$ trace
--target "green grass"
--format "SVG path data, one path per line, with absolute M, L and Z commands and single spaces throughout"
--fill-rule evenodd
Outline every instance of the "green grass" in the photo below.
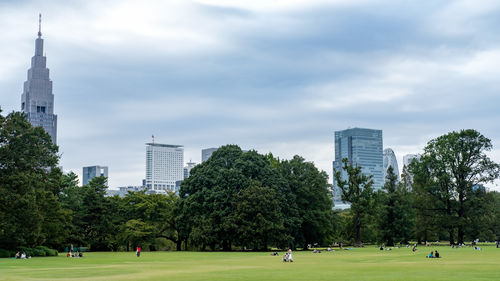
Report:
M 476 251 L 469 247 L 457 249 L 446 247 L 422 247 L 415 253 L 406 248 L 381 251 L 374 247 L 351 250 L 338 250 L 331 252 L 316 253 L 295 251 L 293 263 L 282 263 L 281 256 L 272 256 L 268 253 L 214 252 L 144 252 L 140 258 L 135 257 L 135 253 L 129 252 L 112 253 L 108 252 L 88 253 L 82 258 L 66 258 L 65 256 L 36 258 L 26 260 L 0 259 L 0 280 L 176 280 L 331 280 L 479 280 L 500 280 L 500 249 L 484 246 L 482 251 Z M 436 248 L 444 258 L 436 259 L 427 259 L 424 255 Z

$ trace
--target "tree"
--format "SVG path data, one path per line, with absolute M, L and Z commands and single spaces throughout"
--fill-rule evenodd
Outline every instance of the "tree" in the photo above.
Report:
M 213 250 L 218 246 L 222 246 L 223 250 L 230 250 L 233 241 L 237 240 L 236 234 L 237 228 L 230 216 L 235 211 L 235 195 L 243 189 L 251 185 L 252 180 L 244 175 L 243 171 L 255 176 L 258 165 L 252 166 L 248 166 L 240 157 L 244 154 L 239 147 L 234 145 L 228 145 L 220 148 L 205 162 L 199 165 L 191 170 L 191 175 L 183 182 L 179 193 L 186 206 L 185 211 L 189 212 L 192 223 L 192 228 L 191 237 L 194 243 L 203 246 L 201 247 L 210 246 Z
M 472 210 L 470 202 L 475 196 L 472 187 L 491 182 L 499 177 L 500 166 L 492 161 L 485 153 L 492 149 L 491 141 L 475 130 L 469 129 L 456 132 L 452 132 L 432 140 L 428 143 L 424 150 L 422 165 L 427 165 L 433 188 L 428 191 L 432 192 L 437 191 L 437 196 L 442 198 L 441 202 L 443 202 L 448 222 L 453 222 L 453 225 L 449 225 L 450 233 L 450 243 L 454 243 L 452 227 L 457 229 L 458 243 L 464 243 L 465 230 L 468 222 L 471 218 Z
M 83 202 L 84 190 L 83 188 L 79 186 L 78 176 L 75 173 L 72 172 L 62 175 L 61 182 L 61 191 L 58 196 L 62 206 L 70 215 L 70 219 L 65 228 L 69 233 L 64 244 L 68 245 L 72 244 L 79 245 L 85 245 L 87 244 L 84 237 L 84 229 L 81 223 L 84 216 Z
M 353 166 L 345 157 L 342 161 L 344 165 L 343 169 L 347 174 L 347 180 L 342 180 L 342 171 L 335 171 L 335 178 L 337 185 L 341 191 L 341 197 L 343 201 L 351 203 L 350 209 L 353 215 L 353 218 L 354 246 L 362 246 L 361 234 L 362 222 L 363 217 L 369 214 L 373 207 L 373 199 L 374 195 L 372 187 L 373 184 L 372 175 L 367 176 L 362 173 L 362 167 L 357 165 Z
M 323 243 L 332 232 L 332 203 L 329 192 L 326 173 L 318 171 L 312 163 L 305 162 L 303 158 L 296 156 L 290 161 L 281 161 L 270 155 L 261 155 L 254 151 L 242 152 L 238 146 L 228 145 L 220 148 L 206 161 L 192 169 L 190 177 L 183 182 L 180 190 L 181 206 L 179 215 L 183 218 L 182 236 L 189 236 L 192 243 L 199 246 L 203 249 L 208 246 L 213 249 L 220 247 L 224 250 L 230 250 L 232 245 L 264 248 L 269 245 L 280 247 L 295 247 L 296 242 L 302 245 L 314 242 Z M 250 243 L 249 232 L 255 236 L 254 243 Z M 241 206 L 251 206 L 256 209 L 248 210 Z M 277 211 L 274 207 L 275 202 L 279 202 Z M 259 229 L 249 230 L 253 225 Z M 279 229 L 280 236 L 275 236 Z M 250 194 L 249 189 L 256 193 Z M 269 203 L 264 204 L 258 200 Z
M 5 117 L 0 114 L 0 248 L 11 249 L 21 246 L 31 247 L 42 244 L 53 245 L 60 243 L 64 238 L 65 232 L 60 226 L 64 226 L 67 215 L 62 209 L 57 197 L 59 190 L 58 180 L 62 172 L 57 167 L 59 157 L 57 153 L 58 149 L 52 142 L 50 137 L 42 127 L 33 127 L 26 119 L 24 113 L 12 112 Z
M 410 196 L 404 184 L 397 185 L 397 177 L 391 165 L 387 171 L 386 181 L 382 191 L 379 192 L 380 204 L 381 211 L 379 218 L 379 230 L 381 237 L 381 242 L 385 243 L 388 246 L 394 246 L 396 242 L 407 243 L 410 237 L 413 226 L 413 212 L 410 200 Z
M 107 177 L 94 177 L 86 186 L 82 186 L 83 195 L 82 198 L 82 207 L 78 216 L 79 221 L 74 221 L 82 231 L 83 240 L 93 251 L 105 250 L 109 250 L 111 247 L 110 243 L 117 232 L 116 226 L 112 225 L 112 219 L 113 215 L 112 210 L 112 206 L 109 198 L 105 197 L 107 185 L 106 186 Z
M 282 244 L 284 227 L 283 222 L 283 216 L 280 212 L 280 203 L 277 198 L 276 193 L 273 189 L 261 186 L 259 182 L 255 182 L 254 184 L 247 188 L 241 190 L 235 197 L 235 210 L 230 216 L 233 224 L 237 225 L 237 237 L 239 244 L 255 250 L 267 250 L 269 244 L 274 245 Z
M 289 186 L 290 191 L 294 196 L 297 212 L 298 229 L 294 235 L 295 241 L 306 250 L 308 244 L 325 244 L 333 232 L 333 225 L 332 221 L 333 213 L 332 209 L 333 205 L 332 195 L 329 188 L 328 180 L 328 176 L 324 171 L 320 171 L 310 162 L 306 162 L 304 158 L 296 155 L 290 160 L 281 161 L 279 165 L 281 174 Z

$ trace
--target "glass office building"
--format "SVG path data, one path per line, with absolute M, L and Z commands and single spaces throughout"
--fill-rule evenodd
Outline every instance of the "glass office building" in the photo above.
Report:
M 106 166 L 96 166 L 98 165 L 94 166 L 83 167 L 83 171 L 82 175 L 83 179 L 83 184 L 81 185 L 87 185 L 93 178 L 102 176 L 108 178 L 108 167 Z
M 377 130 L 361 128 L 353 128 L 351 129 L 334 132 L 335 144 L 335 160 L 333 163 L 333 169 L 342 171 L 342 178 L 346 178 L 346 172 L 342 170 L 342 158 L 347 158 L 349 162 L 355 165 L 361 166 L 364 174 L 369 175 L 373 175 L 373 179 L 374 183 L 373 188 L 376 190 L 381 189 L 384 184 L 383 153 L 383 145 L 382 130 Z M 340 191 L 336 185 L 336 181 L 334 178 L 334 201 L 340 201 Z

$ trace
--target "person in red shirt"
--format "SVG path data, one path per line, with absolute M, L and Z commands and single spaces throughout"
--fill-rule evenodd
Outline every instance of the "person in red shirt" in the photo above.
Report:
M 141 252 L 141 248 L 142 247 L 138 246 L 137 245 L 136 252 L 137 257 L 140 257 Z

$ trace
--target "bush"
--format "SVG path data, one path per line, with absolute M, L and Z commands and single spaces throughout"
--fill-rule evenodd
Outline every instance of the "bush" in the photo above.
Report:
M 44 256 L 56 256 L 58 255 L 58 251 L 53 249 L 51 249 L 45 246 L 38 246 L 35 248 L 44 252 Z
M 58 254 L 59 253 L 55 250 L 44 246 L 37 246 L 36 248 L 32 248 L 22 247 L 19 248 L 19 252 L 25 252 L 26 254 L 26 256 L 36 257 L 53 256 L 57 256 Z
M 10 251 L 2 249 L 0 249 L 0 258 L 6 258 L 13 257 L 15 256 L 15 252 L 14 251 Z

